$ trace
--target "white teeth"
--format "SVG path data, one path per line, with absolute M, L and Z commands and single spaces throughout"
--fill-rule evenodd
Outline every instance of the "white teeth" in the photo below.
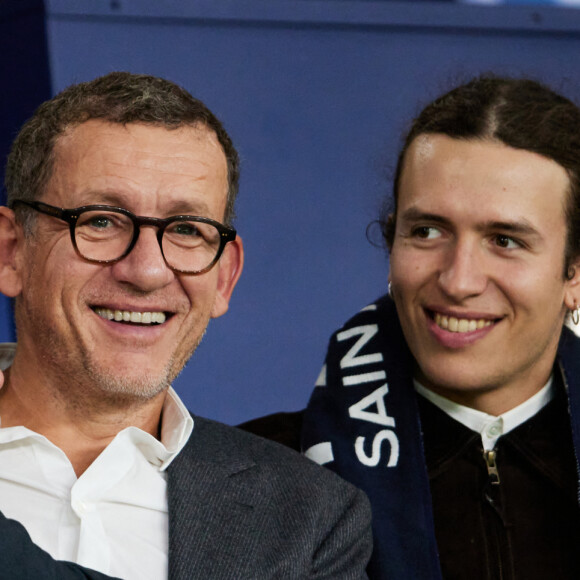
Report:
M 152 315 L 152 323 L 156 323 L 161 324 L 165 322 L 166 318 L 165 314 L 162 312 L 153 312 Z
M 450 317 L 436 313 L 435 313 L 434 317 L 435 323 L 441 328 L 453 332 L 463 333 L 467 332 L 471 332 L 491 325 L 493 321 L 484 319 L 474 319 L 458 318 L 450 316 Z
M 458 332 L 463 333 L 468 331 L 469 323 L 469 321 L 465 319 L 460 319 L 458 323 Z
M 114 320 L 118 322 L 128 322 L 140 324 L 161 324 L 165 322 L 167 316 L 162 312 L 147 312 L 127 311 L 113 310 L 105 308 L 95 308 L 94 311 L 101 317 L 107 320 Z

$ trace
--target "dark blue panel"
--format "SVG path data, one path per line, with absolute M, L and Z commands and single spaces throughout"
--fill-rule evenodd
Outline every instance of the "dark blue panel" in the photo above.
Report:
M 222 118 L 241 151 L 243 166 L 237 225 L 247 248 L 246 268 L 227 315 L 211 323 L 207 337 L 176 385 L 188 405 L 198 413 L 232 423 L 274 410 L 299 408 L 305 403 L 318 374 L 330 332 L 357 309 L 386 290 L 387 264 L 383 251 L 369 245 L 364 232 L 390 188 L 389 179 L 401 133 L 422 104 L 457 81 L 484 70 L 531 75 L 552 82 L 570 96 L 580 95 L 577 60 L 580 53 L 580 12 L 557 8 L 481 7 L 418 3 L 331 1 L 223 1 L 219 2 L 83 1 L 84 16 L 76 3 L 52 0 L 48 3 L 51 62 L 56 89 L 118 68 L 157 74 L 175 80 L 205 101 Z
M 37 106 L 50 95 L 50 78 L 46 43 L 44 9 L 42 0 L 3 0 L 0 4 L 0 79 L 2 87 L 0 91 L 0 152 L 2 179 L 5 159 L 14 136 L 22 124 L 32 113 Z M 14 340 L 14 335 L 9 300 L 0 295 L 0 340 Z M 0 204 L 5 204 L 5 193 L 3 187 L 0 194 Z
M 469 6 L 432 1 L 429 5 L 412 1 L 308 0 L 206 0 L 162 2 L 155 0 L 84 0 L 82 6 L 66 0 L 47 0 L 51 15 L 58 18 L 84 21 L 88 18 L 108 20 L 114 18 L 119 21 L 131 22 L 153 20 L 157 23 L 189 25 L 201 22 L 249 24 L 254 23 L 271 27 L 279 25 L 286 28 L 294 25 L 298 27 L 312 26 L 369 27 L 373 28 L 400 27 L 449 29 L 453 27 L 464 29 L 504 30 L 541 32 L 552 31 L 577 31 L 580 14 L 573 10 L 543 6 L 520 7 L 516 6 Z

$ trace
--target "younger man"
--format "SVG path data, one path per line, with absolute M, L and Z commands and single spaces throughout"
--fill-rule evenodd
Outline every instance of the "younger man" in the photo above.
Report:
M 394 206 L 381 224 L 390 253 L 389 294 L 364 309 L 331 337 L 326 363 L 304 417 L 303 444 L 306 454 L 353 482 L 367 493 L 372 503 L 375 546 L 368 574 L 375 578 L 492 580 L 575 579 L 580 578 L 580 513 L 578 503 L 578 453 L 580 449 L 580 342 L 563 324 L 568 315 L 577 322 L 580 299 L 580 111 L 573 103 L 534 81 L 479 77 L 429 104 L 414 122 L 400 154 L 394 182 Z

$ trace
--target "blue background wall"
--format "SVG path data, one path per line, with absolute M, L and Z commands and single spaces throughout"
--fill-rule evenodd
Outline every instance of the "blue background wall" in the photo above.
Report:
M 351 314 L 386 290 L 387 261 L 383 250 L 372 247 L 365 238 L 366 225 L 376 216 L 382 197 L 387 194 L 399 139 L 412 116 L 434 96 L 476 73 L 484 71 L 526 75 L 544 80 L 580 102 L 580 11 L 557 7 L 519 6 L 487 7 L 444 3 L 329 0 L 208 0 L 204 1 L 112 0 L 47 0 L 45 9 L 52 91 L 118 69 L 160 75 L 180 83 L 210 106 L 225 123 L 240 151 L 243 163 L 237 227 L 245 242 L 247 263 L 227 316 L 212 322 L 203 344 L 175 385 L 190 408 L 200 414 L 233 423 L 273 411 L 298 409 L 305 404 L 320 369 L 329 334 Z M 2 69 L 3 94 L 14 91 L 44 100 L 43 87 L 29 87 L 24 64 L 9 73 Z M 15 38 L 8 43 L 2 34 L 2 58 L 23 59 Z M 1 312 L 0 339 L 11 336 L 5 313 Z M 17 104 L 2 102 L 2 115 L 12 115 Z M 26 34 L 27 43 L 42 42 L 42 32 Z M 41 54 L 34 62 L 44 66 Z

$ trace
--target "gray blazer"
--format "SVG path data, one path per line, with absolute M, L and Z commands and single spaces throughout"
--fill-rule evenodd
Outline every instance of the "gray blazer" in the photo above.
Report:
M 234 428 L 194 416 L 195 426 L 189 442 L 168 468 L 169 542 L 169 580 L 272 579 L 366 579 L 365 569 L 372 547 L 369 504 L 364 494 L 334 474 L 280 445 Z
M 364 571 L 371 552 L 370 509 L 366 496 L 331 472 L 320 467 L 287 448 L 245 432 L 200 418 L 195 418 L 195 427 L 189 442 L 168 469 L 169 535 L 169 580 L 272 579 L 314 578 L 319 579 L 366 579 Z M 0 512 L 0 580 L 116 580 L 72 563 L 57 561 L 33 544 L 22 524 L 5 518 Z

